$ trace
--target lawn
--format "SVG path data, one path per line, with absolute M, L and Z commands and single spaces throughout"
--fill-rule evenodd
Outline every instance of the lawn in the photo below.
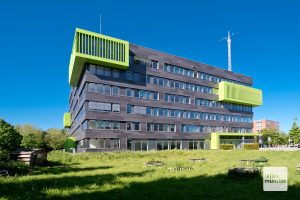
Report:
M 300 199 L 300 175 L 296 175 L 296 166 L 300 161 L 300 151 L 294 152 L 248 151 L 212 151 L 208 150 L 190 151 L 171 150 L 173 151 L 167 151 L 96 153 L 84 153 L 74 155 L 58 151 L 49 153 L 48 156 L 51 166 L 34 168 L 30 174 L 25 176 L 17 177 L 0 178 L 0 199 L 120 199 L 154 199 L 158 200 L 167 199 L 247 199 L 255 200 L 264 199 Z M 269 159 L 268 166 L 287 166 L 289 170 L 289 185 L 288 192 L 263 192 L 262 180 L 261 177 L 243 180 L 232 180 L 227 177 L 227 170 L 232 167 L 241 165 L 240 159 L 256 159 L 263 156 Z M 157 160 L 166 163 L 161 167 L 145 167 L 142 163 Z M 178 171 L 169 171 L 168 168 L 177 166 L 188 166 L 193 168 L 192 170 Z M 188 158 L 200 158 L 204 157 L 208 159 L 207 163 L 198 162 L 192 163 Z

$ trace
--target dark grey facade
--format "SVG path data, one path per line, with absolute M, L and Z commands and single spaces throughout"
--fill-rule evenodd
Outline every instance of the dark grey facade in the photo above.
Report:
M 97 66 L 86 63 L 79 86 L 72 88 L 69 101 L 72 124 L 69 134 L 78 138 L 77 151 L 108 151 L 121 150 L 184 149 L 209 149 L 210 132 L 252 132 L 252 107 L 219 102 L 214 90 L 218 88 L 218 83 L 223 80 L 229 81 L 248 86 L 252 86 L 252 78 L 197 62 L 135 45 L 130 44 L 130 65 L 128 70 L 120 70 L 107 67 Z

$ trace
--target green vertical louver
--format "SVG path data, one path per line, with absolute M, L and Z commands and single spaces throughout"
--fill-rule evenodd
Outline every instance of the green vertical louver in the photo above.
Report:
M 262 105 L 262 92 L 261 90 L 245 86 L 233 83 L 223 81 L 219 83 L 219 101 L 222 101 L 227 102 L 240 104 L 254 106 L 258 106 Z
M 89 63 L 94 64 L 101 65 L 114 68 L 123 69 L 127 69 L 129 66 L 129 42 L 115 38 L 92 32 L 76 28 L 72 52 L 70 60 L 69 69 L 69 82 L 71 86 L 77 86 L 80 77 L 85 63 Z

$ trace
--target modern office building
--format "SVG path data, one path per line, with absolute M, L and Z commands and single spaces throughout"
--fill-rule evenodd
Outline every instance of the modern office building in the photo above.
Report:
M 279 130 L 279 122 L 271 120 L 263 119 L 261 120 L 255 120 L 253 123 L 253 133 L 257 133 L 261 132 L 261 130 L 265 129 L 269 130 L 271 129 L 280 131 Z
M 69 100 L 69 112 L 64 114 L 64 125 L 69 128 L 70 135 L 76 138 L 78 151 L 144 150 L 187 149 L 207 149 L 212 148 L 217 149 L 219 143 L 234 143 L 237 147 L 245 137 L 254 141 L 258 135 L 252 132 L 253 115 L 252 107 L 262 105 L 262 91 L 252 88 L 252 78 L 212 66 L 129 43 L 130 42 L 76 28 L 69 68 L 69 81 L 71 88 Z

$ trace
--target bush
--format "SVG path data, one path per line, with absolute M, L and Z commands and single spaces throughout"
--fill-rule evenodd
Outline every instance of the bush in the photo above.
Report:
M 259 144 L 257 143 L 247 143 L 249 144 L 244 144 L 243 146 L 244 150 L 259 150 Z
M 51 148 L 55 150 L 62 149 L 64 146 L 66 139 L 66 134 L 63 130 L 52 128 L 50 129 L 48 129 L 44 139 L 45 139 L 45 144 L 46 142 L 47 147 Z
M 25 174 L 29 172 L 29 166 L 24 163 L 20 161 L 9 161 L 7 162 L 0 162 L 0 169 L 3 170 L 7 170 L 9 174 L 10 175 L 20 175 Z
M 11 125 L 4 121 L 5 120 L 0 119 L 0 150 L 5 150 L 12 151 L 19 147 L 22 139 L 22 137 L 19 132 L 17 132 L 15 128 Z
M 9 159 L 9 151 L 5 150 L 0 150 L 0 162 L 7 162 Z
M 225 150 L 233 150 L 234 149 L 234 145 L 232 144 L 220 144 L 219 147 L 220 149 Z
M 260 176 L 260 172 L 258 168 L 254 167 L 250 168 L 242 167 L 238 168 L 232 168 L 228 170 L 228 177 L 233 179 L 237 179 L 252 178 Z
M 24 124 L 26 125 L 18 125 L 17 124 L 16 129 L 23 137 L 21 144 L 21 146 L 28 149 L 39 148 L 44 148 L 45 146 L 44 137 L 45 133 L 40 129 L 34 126 L 29 124 Z

